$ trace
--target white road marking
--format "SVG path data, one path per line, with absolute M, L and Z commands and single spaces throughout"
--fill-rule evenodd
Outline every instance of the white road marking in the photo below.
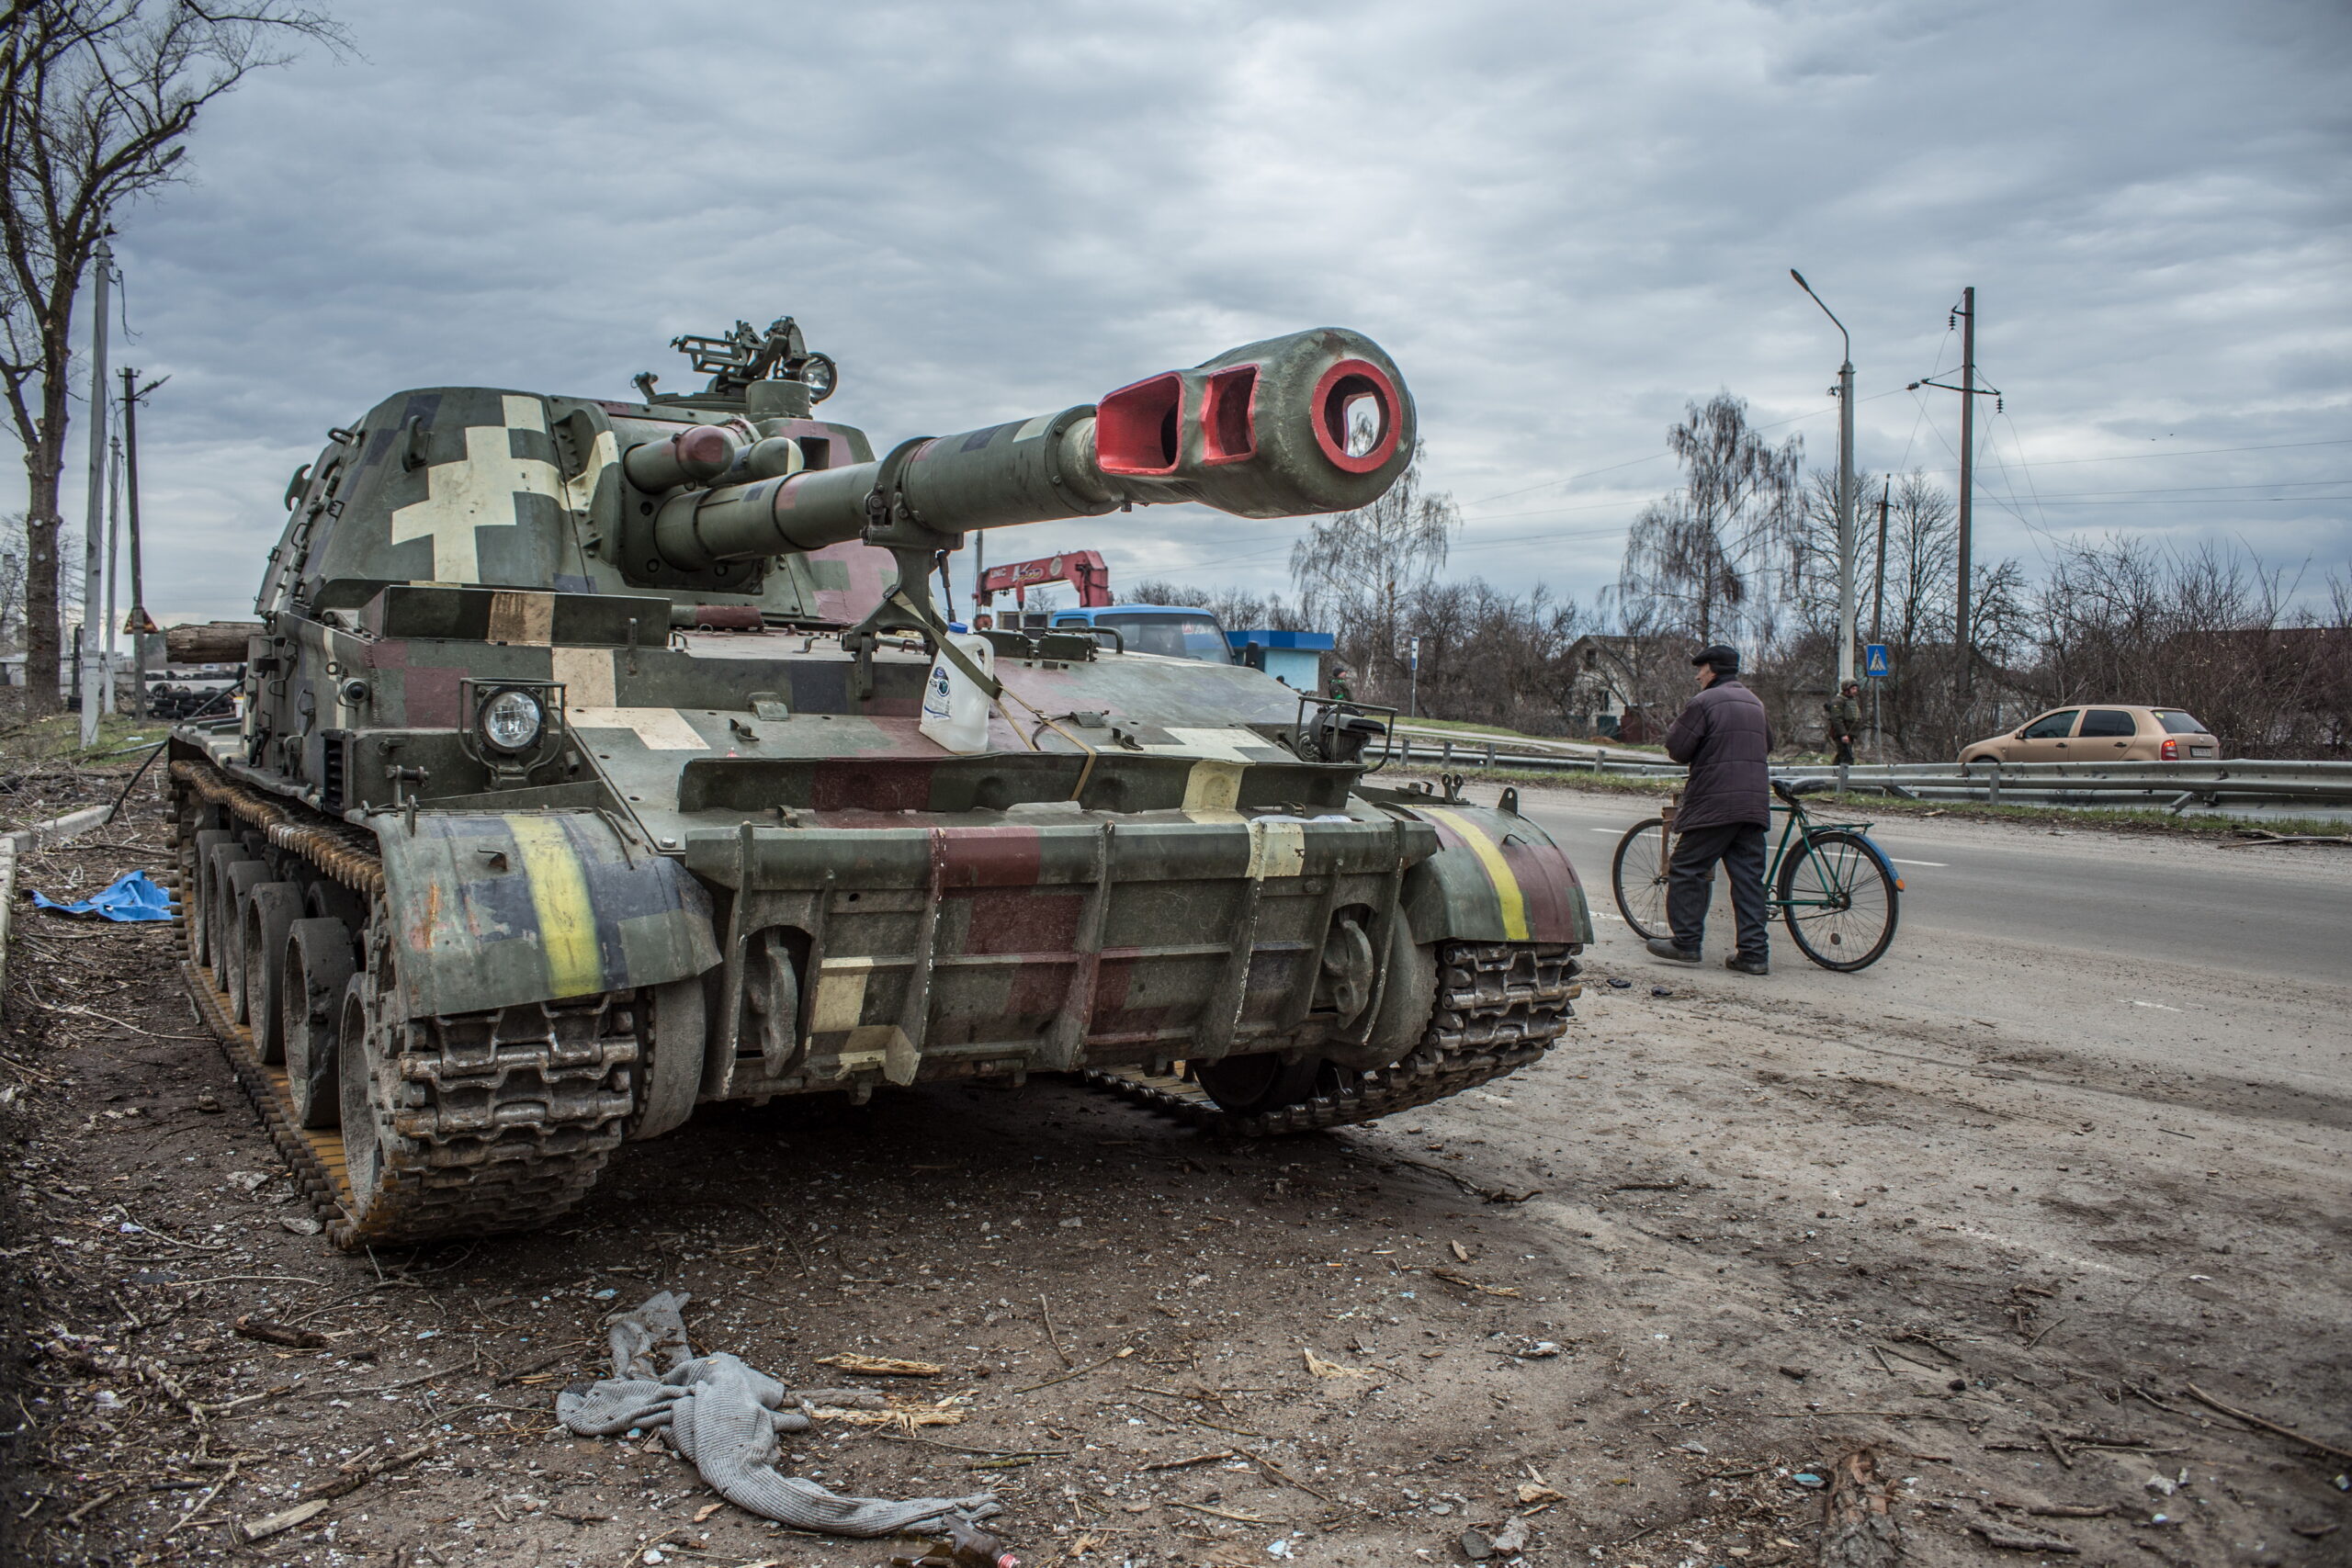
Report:
M 1938 868 L 1948 868 L 1948 863 L 1936 863 L 1916 860 L 1910 860 L 1889 856 L 1888 860 L 1896 864 L 1931 867 Z

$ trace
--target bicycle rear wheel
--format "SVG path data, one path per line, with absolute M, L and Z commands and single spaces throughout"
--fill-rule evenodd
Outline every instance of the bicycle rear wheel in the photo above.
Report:
M 1888 949 L 1897 927 L 1899 891 L 1885 864 L 1862 835 L 1839 829 L 1807 832 L 1782 858 L 1775 896 L 1792 939 L 1813 963 L 1835 971 L 1853 972 L 1873 964 Z
M 1635 824 L 1620 839 L 1612 861 L 1612 889 L 1620 913 L 1634 935 L 1645 940 L 1670 935 L 1667 907 L 1669 849 L 1661 818 L 1652 818 Z

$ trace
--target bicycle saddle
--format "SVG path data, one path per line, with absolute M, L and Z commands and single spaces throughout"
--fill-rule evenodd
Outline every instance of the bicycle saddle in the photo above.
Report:
M 1783 800 L 1794 805 L 1796 796 L 1825 792 L 1835 788 L 1834 781 L 1824 778 L 1807 778 L 1791 784 L 1777 780 L 1772 781 L 1772 790 Z

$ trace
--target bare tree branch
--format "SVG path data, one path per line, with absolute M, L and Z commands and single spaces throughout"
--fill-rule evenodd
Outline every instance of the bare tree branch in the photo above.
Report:
M 305 44 L 347 49 L 347 34 L 322 11 L 277 0 L 233 7 L 186 0 L 15 0 L 0 12 L 0 400 L 23 453 L 28 484 L 25 517 L 24 619 L 30 705 L 40 712 L 57 701 L 61 630 L 58 492 L 66 458 L 74 304 L 99 243 L 128 202 L 182 179 L 187 139 L 203 111 L 254 73 L 285 63 Z

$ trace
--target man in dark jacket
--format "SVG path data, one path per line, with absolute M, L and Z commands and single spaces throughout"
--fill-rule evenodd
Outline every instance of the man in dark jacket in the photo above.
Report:
M 1715 865 L 1722 862 L 1728 875 L 1737 931 L 1737 953 L 1726 959 L 1726 967 L 1758 976 L 1769 973 L 1765 869 L 1770 796 L 1768 760 L 1773 739 L 1762 702 L 1738 681 L 1737 652 L 1718 644 L 1695 656 L 1700 692 L 1678 716 L 1665 741 L 1668 756 L 1689 767 L 1689 780 L 1676 812 L 1668 903 L 1671 938 L 1653 938 L 1647 944 L 1653 954 L 1682 962 L 1699 962 Z

